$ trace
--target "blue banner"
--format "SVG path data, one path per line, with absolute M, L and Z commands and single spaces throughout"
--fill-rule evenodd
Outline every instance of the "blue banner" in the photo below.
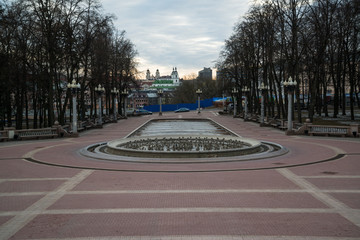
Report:
M 180 108 L 187 108 L 191 110 L 196 110 L 198 107 L 198 101 L 195 103 L 189 103 L 171 104 L 163 104 L 162 107 L 162 111 L 165 112 L 174 111 Z M 203 108 L 209 107 L 213 105 L 213 99 L 205 99 L 200 101 L 200 107 Z M 151 105 L 147 106 L 142 107 L 146 110 L 153 112 L 159 112 L 160 110 L 160 105 Z

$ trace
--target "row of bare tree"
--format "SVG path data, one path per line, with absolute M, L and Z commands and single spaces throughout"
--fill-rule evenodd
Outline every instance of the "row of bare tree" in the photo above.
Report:
M 282 89 L 282 81 L 287 81 L 290 77 L 298 82 L 295 92 L 297 112 L 297 118 L 301 122 L 301 105 L 303 101 L 308 107 L 308 117 L 312 122 L 315 114 L 323 114 L 328 115 L 328 99 L 327 94 L 331 90 L 333 94 L 333 104 L 334 110 L 332 116 L 336 118 L 339 114 L 345 115 L 349 109 L 353 121 L 356 104 L 360 107 L 359 95 L 360 79 L 360 2 L 356 0 L 268 0 L 251 7 L 246 16 L 235 25 L 234 31 L 230 38 L 226 40 L 225 46 L 220 54 L 217 66 L 225 80 L 225 89 L 229 90 L 234 87 L 241 89 L 245 86 L 250 88 L 249 110 L 253 112 L 259 112 L 259 87 L 262 82 L 269 86 L 267 108 L 268 115 L 273 116 L 285 117 L 287 109 L 287 100 Z M 239 98 L 243 93 L 239 91 Z M 349 103 L 347 107 L 347 98 Z
M 202 90 L 201 98 L 204 99 L 208 99 L 219 96 L 218 95 L 218 91 L 219 92 L 216 85 L 216 82 L 211 79 L 209 79 L 198 77 L 197 78 L 195 74 L 192 74 L 188 76 L 185 76 L 189 79 L 185 79 L 179 87 L 177 87 L 171 100 L 172 105 L 173 104 L 184 103 L 193 103 L 197 101 L 197 97 L 196 90 L 198 89 Z
M 80 119 L 85 119 L 86 110 L 90 112 L 90 118 L 96 113 L 95 109 L 96 95 L 94 89 L 99 84 L 105 87 L 106 91 L 105 97 L 107 106 L 111 104 L 111 89 L 115 87 L 120 90 L 126 89 L 135 80 L 136 70 L 136 63 L 135 58 L 137 53 L 133 44 L 125 35 L 125 31 L 118 31 L 113 24 L 113 17 L 103 14 L 101 6 L 97 0 L 15 0 L 8 3 L 0 0 L 0 128 L 13 125 L 11 118 L 15 120 L 15 127 L 20 130 L 23 126 L 35 128 L 51 126 L 57 119 L 62 125 L 66 120 L 66 110 L 70 107 L 71 92 L 65 84 L 74 80 L 82 85 L 78 94 Z

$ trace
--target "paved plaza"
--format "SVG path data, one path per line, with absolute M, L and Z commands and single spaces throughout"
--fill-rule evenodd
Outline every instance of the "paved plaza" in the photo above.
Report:
M 87 158 L 79 154 L 79 150 L 89 145 L 125 137 L 149 119 L 160 117 L 156 114 L 148 116 L 135 117 L 105 125 L 103 129 L 94 129 L 82 132 L 78 138 L 66 138 L 26 141 L 0 142 L 0 239 L 91 239 L 110 240 L 114 239 L 139 240 L 159 239 L 188 240 L 247 239 L 331 240 L 360 239 L 360 138 L 288 136 L 282 131 L 227 116 L 218 115 L 216 111 L 207 110 L 201 113 L 191 112 L 178 114 L 165 112 L 161 118 L 209 118 L 241 136 L 280 144 L 290 151 L 284 155 L 263 160 L 202 163 L 183 163 L 179 164 L 122 162 L 104 161 Z

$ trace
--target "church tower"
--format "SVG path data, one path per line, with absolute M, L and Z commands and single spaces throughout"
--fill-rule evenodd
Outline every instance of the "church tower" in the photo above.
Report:
M 158 69 L 157 68 L 156 73 L 155 79 L 159 79 L 160 77 L 160 73 Z
M 150 75 L 150 71 L 149 68 L 146 72 L 146 80 L 150 80 L 151 76 Z
M 173 70 L 171 74 L 171 79 L 172 79 L 174 84 L 179 85 L 179 77 L 176 66 L 174 69 L 173 67 Z

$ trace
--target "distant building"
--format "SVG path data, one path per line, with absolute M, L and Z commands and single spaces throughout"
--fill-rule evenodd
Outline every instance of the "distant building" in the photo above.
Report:
M 138 84 L 140 85 L 140 89 L 132 89 L 134 90 L 128 97 L 129 105 L 135 108 L 142 108 L 143 106 L 154 105 L 159 104 L 159 96 L 157 92 L 159 88 L 163 90 L 163 96 L 162 101 L 165 103 L 170 101 L 173 96 L 172 92 L 179 86 L 181 85 L 182 79 L 179 78 L 179 75 L 176 67 L 174 67 L 170 75 L 162 76 L 157 68 L 155 75 L 151 74 L 149 68 L 146 72 L 146 79 L 138 80 Z
M 208 79 L 212 80 L 212 69 L 210 68 L 205 68 L 204 66 L 204 69 L 198 72 L 198 78 L 201 79 Z
M 142 108 L 143 106 L 154 105 L 158 104 L 158 99 L 159 97 L 156 91 L 150 91 L 142 90 L 140 91 L 134 92 L 129 95 L 128 98 L 129 99 L 128 102 L 133 108 Z
M 181 85 L 180 80 L 178 72 L 176 67 L 174 67 L 172 73 L 171 71 L 171 75 L 161 76 L 159 71 L 157 68 L 155 76 L 151 74 L 150 70 L 148 69 L 146 73 L 146 80 L 143 80 L 142 83 L 143 89 L 157 89 L 159 88 L 167 90 L 175 89 L 177 87 Z

